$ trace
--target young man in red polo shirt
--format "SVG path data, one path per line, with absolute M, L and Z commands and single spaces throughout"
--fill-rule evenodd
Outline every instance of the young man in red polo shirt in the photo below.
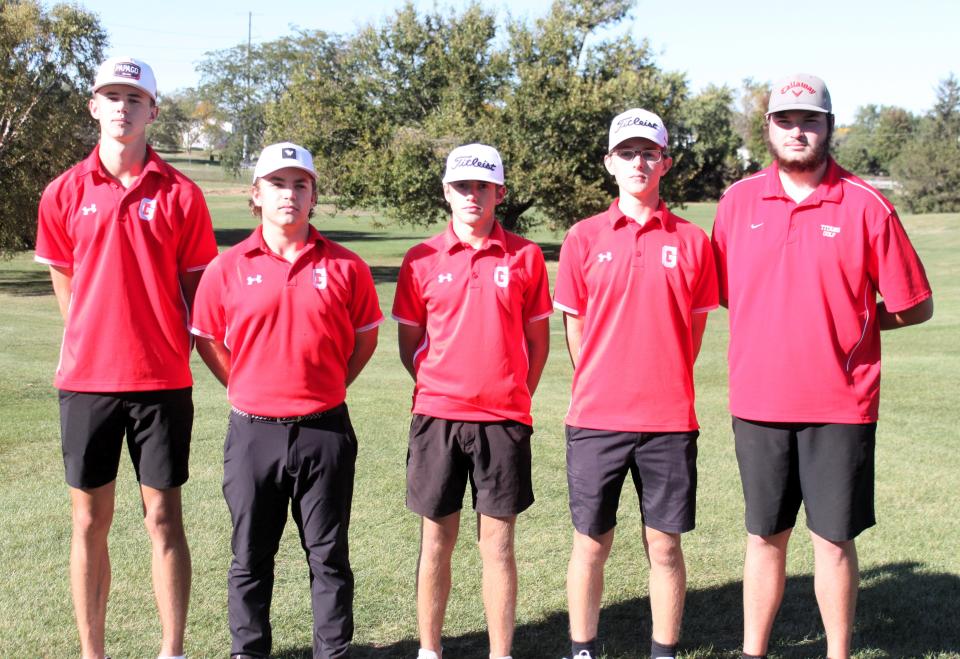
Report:
M 880 331 L 920 323 L 933 316 L 932 293 L 922 265 L 890 203 L 862 180 L 840 168 L 828 154 L 834 123 L 829 92 L 821 79 L 803 73 L 780 80 L 772 87 L 764 134 L 774 162 L 770 167 L 731 186 L 721 198 L 713 231 L 722 302 L 730 309 L 730 404 L 746 508 L 747 546 L 744 571 L 744 657 L 764 656 L 784 589 L 787 545 L 802 501 L 815 555 L 815 590 L 827 637 L 827 656 L 833 659 L 849 657 L 859 577 L 855 537 L 875 523 L 873 499 L 875 434 L 879 400 Z
M 598 656 L 597 634 L 605 563 L 611 550 L 621 487 L 629 470 L 640 498 L 644 543 L 650 568 L 649 589 L 653 624 L 651 650 L 652 657 L 675 657 L 684 603 L 686 578 L 680 534 L 694 528 L 698 426 L 694 408 L 693 366 L 699 350 L 708 312 L 718 306 L 715 270 L 707 236 L 700 228 L 672 214 L 659 197 L 659 183 L 673 163 L 667 154 L 668 134 L 660 117 L 643 109 L 631 109 L 613 118 L 605 167 L 616 180 L 620 195 L 604 213 L 580 221 L 570 229 L 561 250 L 554 303 L 564 314 L 567 344 L 574 367 L 571 404 L 566 418 L 568 483 L 574 535 L 567 580 L 572 656 L 583 658 Z
M 109 59 L 99 69 L 88 106 L 100 129 L 100 141 L 89 157 L 53 181 L 44 192 L 39 206 L 36 260 L 49 265 L 55 294 L 66 326 L 55 382 L 59 390 L 63 453 L 73 512 L 70 566 L 73 599 L 83 659 L 103 658 L 110 567 L 107 539 L 113 517 L 115 485 L 124 434 L 140 486 L 145 522 L 152 544 L 153 582 L 162 629 L 161 657 L 181 656 L 191 576 L 190 557 L 182 523 L 180 487 L 187 479 L 193 412 L 189 363 L 191 344 L 187 330 L 189 305 L 204 267 L 218 254 L 209 214 L 199 188 L 163 161 L 147 146 L 145 130 L 157 118 L 156 83 L 150 66 L 129 56 Z
M 463 496 L 469 478 L 477 521 L 478 542 L 483 565 L 483 595 L 492 659 L 510 656 L 514 627 L 517 581 L 513 547 L 516 516 L 534 502 L 531 480 L 531 401 L 548 354 L 551 305 L 543 255 L 537 245 L 503 229 L 495 218 L 495 209 L 506 193 L 502 162 L 496 149 L 479 143 L 458 147 L 449 154 L 443 179 L 444 195 L 452 210 L 446 231 L 410 249 L 402 264 L 392 313 L 399 325 L 400 358 L 415 381 L 407 472 L 407 507 L 423 517 L 417 580 L 417 604 L 421 659 L 437 659 L 441 653 L 441 632 L 451 584 L 451 556 L 457 539 Z
M 269 615 L 274 578 L 274 560 L 290 506 L 309 564 L 314 623 L 313 656 L 319 659 L 347 658 L 353 631 L 353 575 L 349 561 L 348 537 L 357 443 L 345 402 L 346 391 L 373 354 L 382 317 L 370 269 L 356 254 L 322 236 L 309 222 L 317 199 L 316 175 L 310 153 L 291 142 L 264 147 L 255 168 L 250 207 L 262 223 L 248 238 L 216 258 L 205 273 L 196 296 L 192 331 L 198 338 L 198 352 L 219 381 L 227 387 L 232 409 L 225 446 L 223 490 L 233 523 L 233 557 L 228 576 L 228 614 L 234 658 L 269 657 L 272 643 Z

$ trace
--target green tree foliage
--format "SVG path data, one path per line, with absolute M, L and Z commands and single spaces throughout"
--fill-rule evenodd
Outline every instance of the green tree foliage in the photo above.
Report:
M 892 162 L 911 139 L 918 120 L 906 110 L 892 106 L 879 106 L 872 104 L 858 108 L 853 125 L 837 129 L 833 151 L 838 162 L 845 168 L 860 175 L 874 175 L 889 176 Z
M 743 166 L 747 173 L 752 173 L 770 164 L 772 160 L 768 152 L 765 139 L 765 116 L 769 101 L 770 83 L 754 81 L 751 77 L 743 80 L 742 87 L 739 97 L 739 106 L 733 117 L 733 126 L 735 131 L 740 138 L 744 149 L 743 158 Z
M 744 168 L 738 156 L 738 150 L 742 145 L 742 139 L 735 130 L 735 117 L 733 93 L 729 88 L 711 85 L 689 101 L 685 107 L 682 136 L 686 143 L 678 146 L 682 157 L 671 177 L 680 174 L 686 176 L 684 201 L 717 200 L 728 185 L 744 173 Z
M 72 5 L 58 4 L 46 9 L 36 0 L 7 0 L 0 3 L 0 50 L 4 64 L 0 65 L 0 222 L 0 253 L 33 247 L 35 238 L 37 205 L 44 186 L 64 169 L 83 157 L 96 141 L 96 126 L 87 111 L 86 104 L 96 69 L 102 59 L 106 35 L 95 15 Z
M 398 221 L 419 224 L 442 220 L 448 214 L 439 186 L 445 155 L 456 145 L 477 141 L 495 145 L 503 156 L 509 193 L 497 214 L 508 228 L 522 230 L 535 220 L 528 211 L 534 207 L 554 226 L 568 226 L 581 217 L 604 209 L 616 189 L 602 165 L 609 123 L 614 115 L 634 105 L 649 108 L 662 116 L 681 148 L 673 152 L 677 170 L 665 179 L 664 197 L 674 201 L 682 200 L 704 168 L 725 162 L 728 133 L 720 132 L 718 148 L 711 144 L 715 133 L 707 129 L 722 93 L 716 90 L 695 109 L 687 113 L 688 87 L 682 74 L 661 72 L 654 64 L 647 43 L 628 36 L 599 37 L 624 19 L 633 3 L 628 0 L 556 0 L 544 17 L 531 23 L 508 19 L 500 29 L 494 15 L 475 3 L 460 12 L 436 10 L 419 15 L 410 2 L 377 27 L 372 25 L 341 41 L 333 51 L 313 54 L 294 75 L 286 93 L 267 109 L 268 140 L 298 140 L 314 153 L 328 192 L 336 193 L 341 207 L 375 207 Z M 689 150 L 699 144 L 700 154 Z
M 899 197 L 910 212 L 960 212 L 960 81 L 951 75 L 940 83 L 934 108 L 920 120 L 913 139 L 907 142 L 891 165 L 892 175 L 901 187 Z

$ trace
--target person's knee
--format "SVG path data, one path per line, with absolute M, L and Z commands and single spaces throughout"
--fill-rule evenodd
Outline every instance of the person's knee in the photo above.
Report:
M 112 509 L 102 509 L 86 507 L 73 509 L 73 533 L 88 540 L 106 540 L 112 523 L 113 513 Z
M 647 547 L 649 561 L 653 567 L 673 571 L 682 570 L 684 563 L 684 558 L 679 534 L 659 534 L 648 536 Z
M 178 544 L 184 541 L 185 537 L 179 500 L 174 502 L 161 499 L 144 506 L 144 523 L 151 539 L 164 545 Z
M 605 535 L 595 537 L 575 532 L 571 558 L 571 562 L 587 567 L 595 568 L 603 566 L 608 558 L 612 542 L 612 531 Z
M 849 561 L 856 558 L 856 549 L 854 540 L 839 541 L 834 541 L 826 539 L 811 533 L 813 540 L 814 551 L 818 560 L 827 562 L 833 564 L 838 564 Z
M 514 541 L 512 529 L 497 533 L 482 534 L 478 541 L 478 545 L 482 560 L 486 563 L 490 562 L 503 563 L 513 562 L 514 558 Z

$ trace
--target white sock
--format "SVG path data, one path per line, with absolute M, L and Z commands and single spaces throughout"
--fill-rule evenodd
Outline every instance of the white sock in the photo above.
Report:
M 418 659 L 440 659 L 442 651 L 438 653 L 432 650 L 420 648 L 418 654 Z
M 158 655 L 158 659 L 186 659 L 186 655 L 171 656 L 163 655 Z

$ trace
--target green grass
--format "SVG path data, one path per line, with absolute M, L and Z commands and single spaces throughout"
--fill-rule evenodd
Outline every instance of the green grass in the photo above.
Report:
M 960 656 L 960 518 L 955 513 L 958 501 L 958 396 L 960 301 L 960 216 L 956 215 L 907 216 L 904 221 L 925 262 L 935 290 L 937 314 L 927 325 L 885 335 L 884 385 L 878 445 L 877 505 L 880 523 L 859 540 L 863 581 L 855 642 L 858 657 Z M 7 571 L 0 585 L 0 656 L 67 657 L 78 653 L 67 579 L 70 515 L 60 456 L 56 393 L 51 384 L 62 329 L 45 270 L 24 254 L 0 264 L 0 552 Z M 412 385 L 397 356 L 395 324 L 389 321 L 381 327 L 380 347 L 347 398 L 360 441 L 351 541 L 356 580 L 356 657 L 412 657 L 417 647 L 413 587 L 419 520 L 403 507 L 406 438 Z M 726 405 L 726 313 L 720 310 L 711 316 L 697 370 L 698 411 L 702 426 L 698 528 L 684 538 L 689 584 L 682 645 L 685 657 L 737 657 L 741 630 L 740 579 L 743 548 L 742 504 Z M 560 319 L 551 320 L 552 353 L 535 400 L 534 474 L 537 503 L 519 518 L 517 552 L 521 578 L 515 656 L 535 658 L 567 654 L 564 578 L 571 534 L 566 498 L 562 418 L 567 407 L 571 370 L 566 357 Z M 222 445 L 228 408 L 224 391 L 194 358 L 196 417 L 190 479 L 184 490 L 186 521 L 195 568 L 187 641 L 191 657 L 225 657 L 228 650 L 225 579 L 229 558 L 229 517 L 220 492 Z M 113 565 L 107 644 L 114 657 L 155 657 L 159 633 L 150 584 L 149 549 L 131 469 L 125 461 L 119 478 L 117 512 L 110 540 Z M 618 535 L 608 567 L 601 631 L 607 658 L 632 657 L 645 652 L 650 631 L 645 566 L 634 493 L 627 487 L 622 503 Z M 374 215 L 317 213 L 317 228 L 361 254 L 372 265 L 385 314 L 392 302 L 397 267 L 407 247 L 432 232 L 385 226 Z M 774 631 L 773 656 L 816 657 L 825 648 L 812 590 L 812 548 L 801 524 L 790 549 L 788 591 Z M 486 645 L 473 517 L 465 514 L 454 564 L 454 585 L 444 631 L 450 657 L 485 657 Z M 291 521 L 278 558 L 273 618 L 276 656 L 310 657 L 310 611 L 307 568 Z M 221 245 L 238 241 L 254 226 L 243 196 L 244 182 L 229 181 L 216 166 L 178 162 L 206 191 Z M 533 236 L 544 245 L 552 277 L 561 236 L 542 230 Z M 714 206 L 693 203 L 680 214 L 709 229 Z

